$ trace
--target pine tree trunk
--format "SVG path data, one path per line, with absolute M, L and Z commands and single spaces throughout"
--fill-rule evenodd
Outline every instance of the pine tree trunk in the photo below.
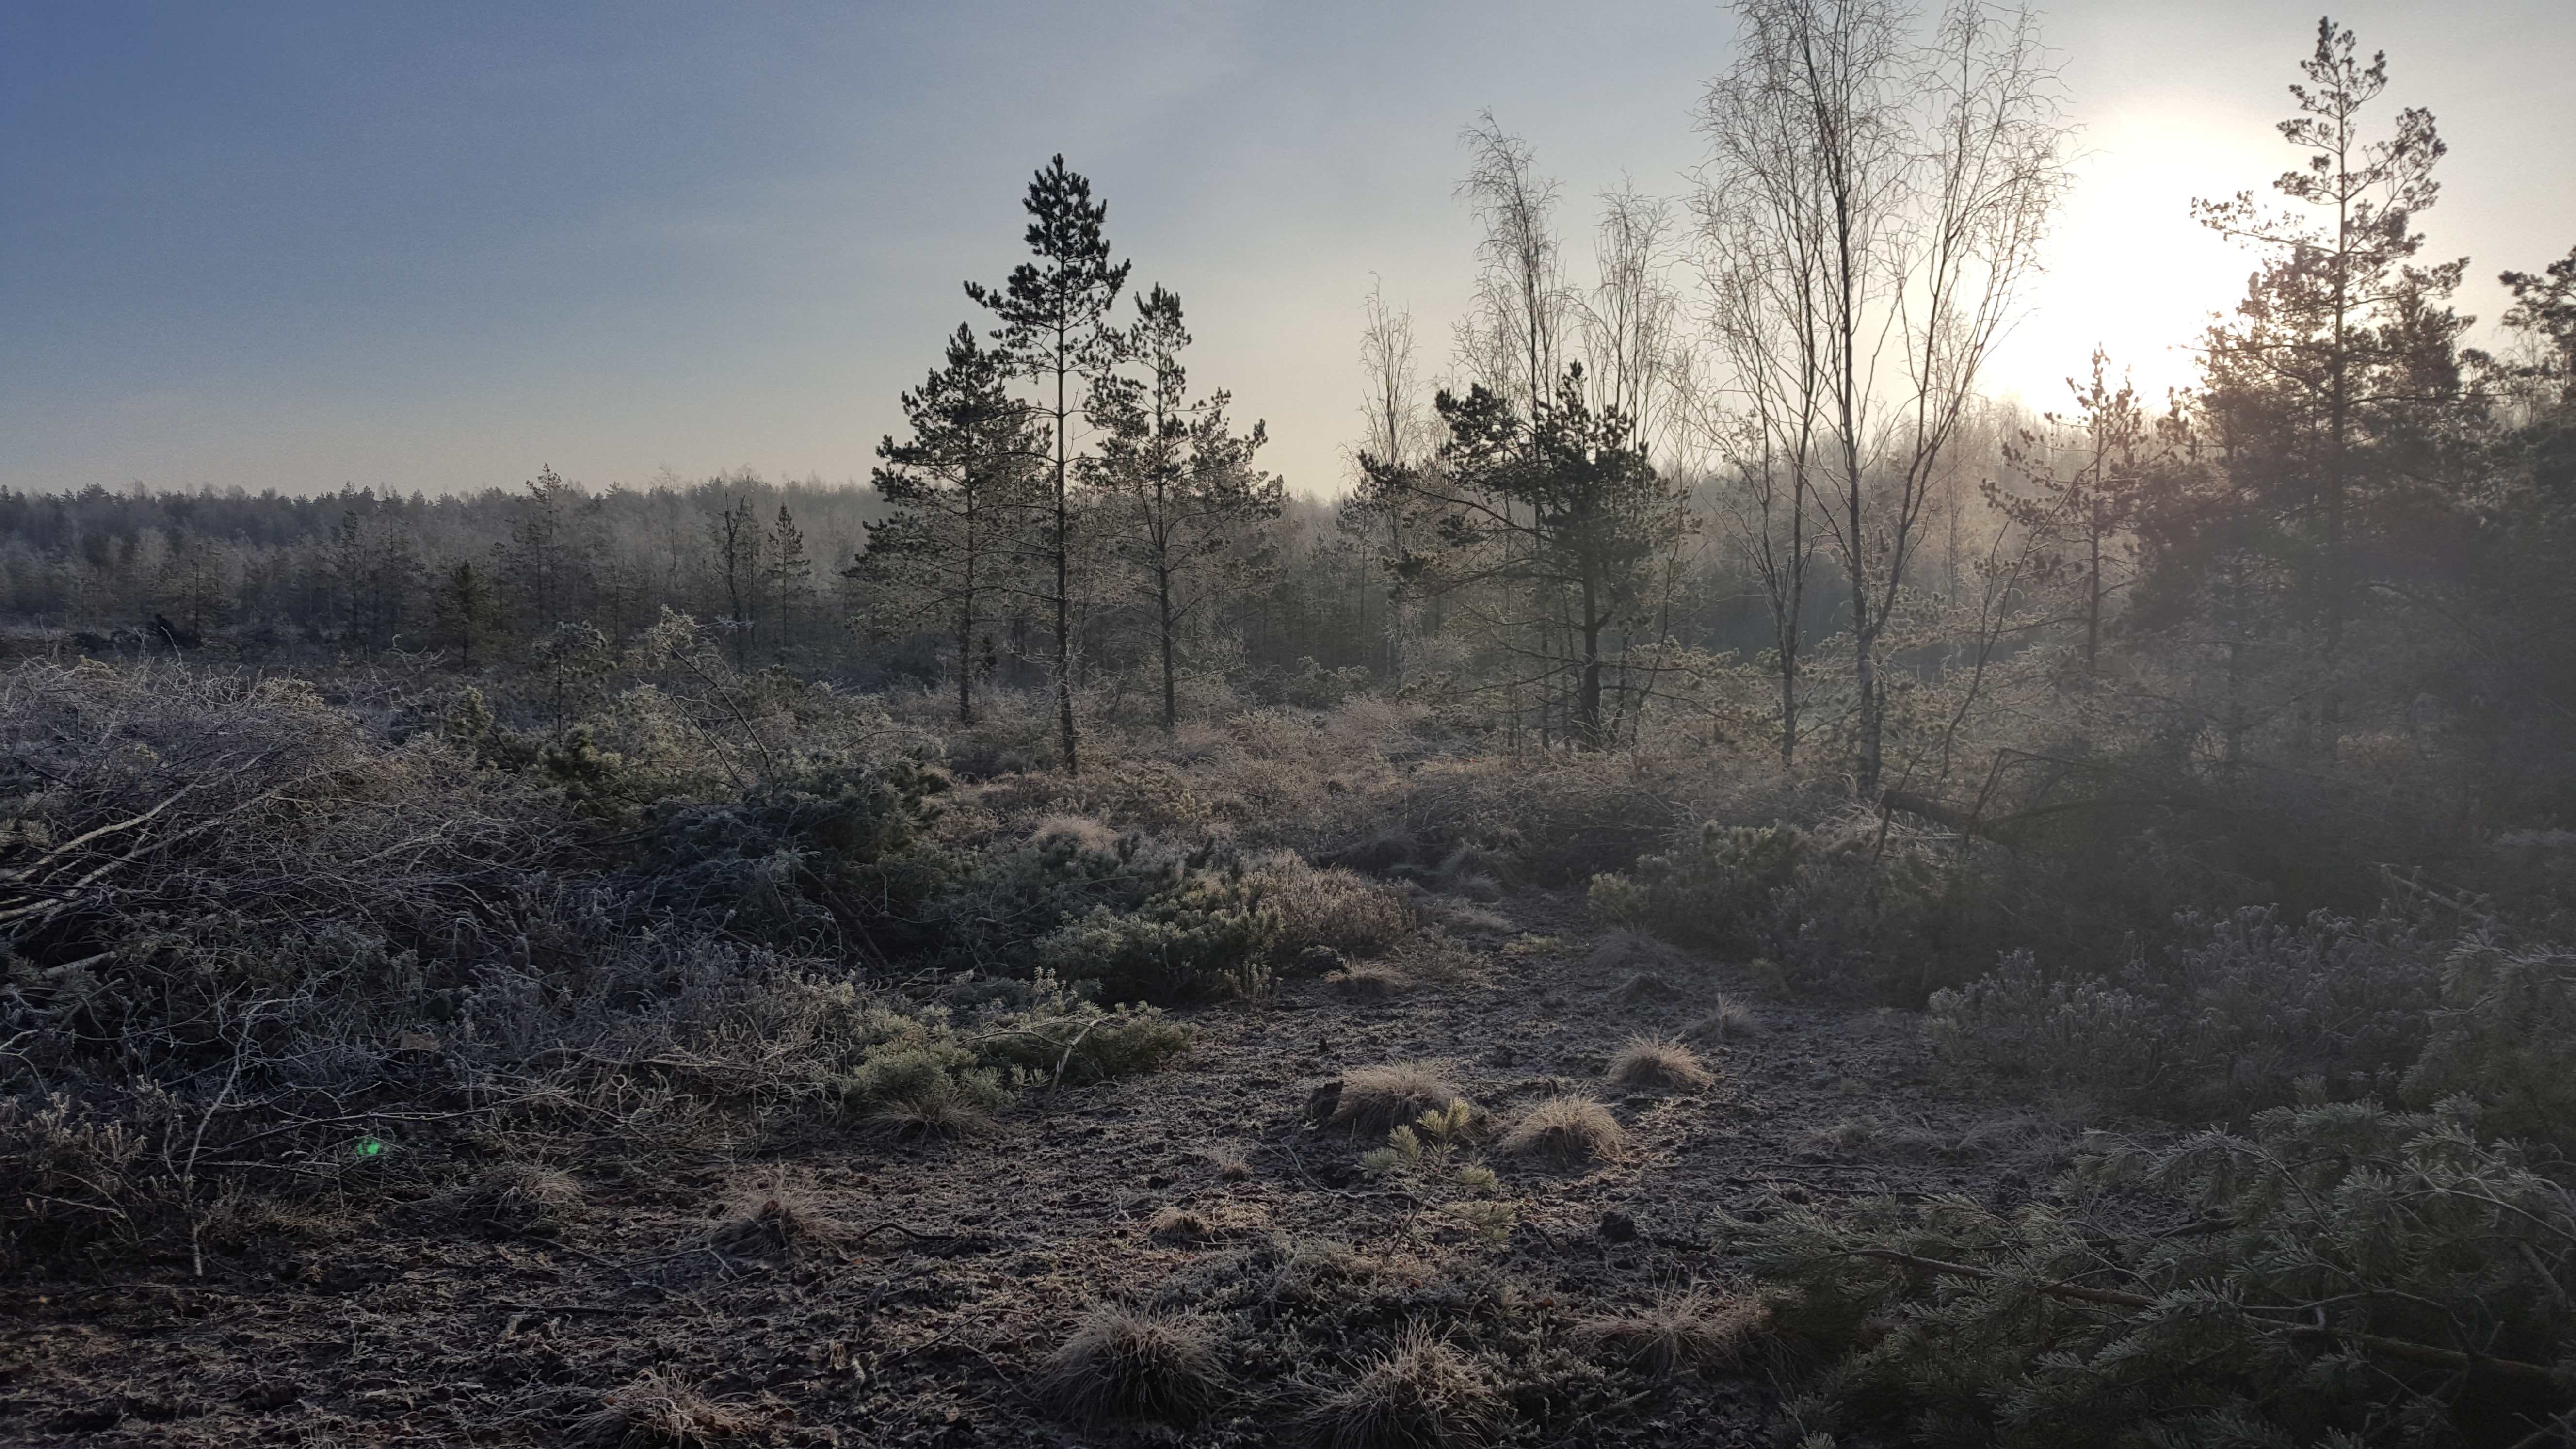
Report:
M 1063 763 L 1068 775 L 1079 774 L 1079 765 L 1070 668 L 1068 457 L 1067 415 L 1065 411 L 1066 368 L 1056 368 L 1055 532 L 1054 537 L 1055 590 L 1054 595 L 1055 691 Z M 1064 331 L 1058 330 L 1058 357 L 1063 355 Z

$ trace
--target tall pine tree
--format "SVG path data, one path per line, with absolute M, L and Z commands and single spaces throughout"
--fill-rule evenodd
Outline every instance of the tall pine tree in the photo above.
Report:
M 1088 386 L 1113 370 L 1122 357 L 1125 336 L 1112 322 L 1112 310 L 1131 268 L 1126 261 L 1113 262 L 1104 231 L 1106 204 L 1092 200 L 1089 180 L 1068 170 L 1060 153 L 1033 178 L 1023 204 L 1030 218 L 1024 239 L 1034 259 L 1019 264 L 1000 288 L 966 283 L 969 297 L 992 312 L 1000 325 L 993 334 L 1012 370 L 1037 385 L 1033 413 L 1052 432 L 1047 460 L 1051 488 L 1042 529 L 1042 545 L 1052 584 L 1044 599 L 1052 614 L 1052 678 L 1063 763 L 1069 773 L 1078 772 L 1079 758 L 1073 699 L 1074 424 L 1083 411 Z

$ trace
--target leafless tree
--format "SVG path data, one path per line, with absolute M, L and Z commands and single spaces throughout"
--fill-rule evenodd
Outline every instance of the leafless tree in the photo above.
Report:
M 1525 408 L 1544 403 L 1552 394 L 1559 367 L 1570 302 L 1562 278 L 1562 246 L 1552 227 L 1558 184 L 1537 174 L 1534 151 L 1523 138 L 1503 132 L 1491 111 L 1485 111 L 1463 136 L 1473 155 L 1470 172 L 1458 188 L 1486 230 L 1478 251 L 1482 265 L 1473 312 L 1458 327 L 1458 352 L 1474 380 Z
M 1420 406 L 1414 329 L 1409 311 L 1388 306 L 1380 286 L 1374 286 L 1366 301 L 1360 354 L 1364 378 L 1363 435 L 1353 459 L 1359 480 L 1337 509 L 1340 527 L 1363 543 L 1362 559 L 1377 558 L 1390 565 L 1420 545 L 1421 510 L 1402 486 L 1389 486 L 1388 480 L 1400 480 L 1427 457 L 1435 443 Z M 1390 597 L 1384 632 L 1393 682 L 1403 684 L 1421 605 Z
M 1725 263 L 1747 272 L 1735 285 L 1741 299 L 1757 299 L 1789 347 L 1788 377 L 1766 380 L 1792 435 L 1813 443 L 1803 489 L 1850 586 L 1857 706 L 1857 786 L 1874 797 L 1883 759 L 1882 637 L 1924 533 L 1946 452 L 1974 400 L 1978 374 L 2005 330 L 2065 178 L 2055 85 L 2029 15 L 1958 0 L 1942 16 L 1927 46 L 1910 41 L 1915 14 L 1897 0 L 1742 0 L 1743 56 L 1711 89 L 1701 115 L 1713 147 L 1704 176 L 1702 216 L 1712 242 L 1745 248 Z
M 1637 446 L 1648 447 L 1670 428 L 1678 382 L 1677 348 L 1680 301 L 1668 278 L 1679 227 L 1670 202 L 1638 193 L 1630 182 L 1602 195 L 1603 210 L 1596 241 L 1596 283 L 1575 311 L 1595 410 L 1618 412 L 1630 421 Z

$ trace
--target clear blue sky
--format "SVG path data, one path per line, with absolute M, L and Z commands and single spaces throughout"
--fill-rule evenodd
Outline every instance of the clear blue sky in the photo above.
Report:
M 1199 340 L 1194 374 L 1271 424 L 1271 463 L 1301 492 L 1337 492 L 1357 402 L 1356 326 L 1373 275 L 1413 310 L 1435 369 L 1472 266 L 1473 227 L 1452 197 L 1462 124 L 1489 105 L 1567 186 L 1566 235 L 1582 250 L 1586 199 L 1627 171 L 1642 188 L 1678 193 L 1699 150 L 1688 108 L 1729 56 L 1731 20 L 1713 3 L 1538 4 L 1509 0 L 815 4 L 4 3 L 0 26 L 0 485 L 462 488 L 515 483 L 545 463 L 593 485 L 750 464 L 772 475 L 858 477 L 946 331 L 972 314 L 959 281 L 1000 278 L 1019 257 L 1020 190 L 1052 151 L 1093 177 L 1138 279 L 1180 290 Z M 2307 4 L 2084 2 L 2046 12 L 2089 153 L 2054 278 L 1999 377 L 2041 396 L 2096 337 L 2140 357 L 2228 296 L 2245 266 L 2190 234 L 2184 200 L 2261 185 L 2294 158 L 2269 135 L 2316 19 Z M 2336 12 L 2392 58 L 2391 102 L 2432 107 L 2453 147 L 2433 248 L 2474 257 L 2470 308 L 2492 318 L 2496 269 L 2535 269 L 2576 243 L 2576 5 L 2550 0 L 2443 6 L 2383 2 Z

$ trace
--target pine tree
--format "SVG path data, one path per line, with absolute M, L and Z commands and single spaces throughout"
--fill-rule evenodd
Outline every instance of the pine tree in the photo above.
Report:
M 1182 353 L 1191 343 L 1178 296 L 1159 285 L 1141 299 L 1127 348 L 1146 367 L 1146 378 L 1104 377 L 1093 389 L 1091 416 L 1107 433 L 1094 471 L 1111 504 L 1112 550 L 1131 571 L 1152 613 L 1159 666 L 1162 722 L 1167 734 L 1177 729 L 1177 639 L 1190 618 L 1219 587 L 1217 566 L 1230 561 L 1223 583 L 1236 589 L 1248 582 L 1244 567 L 1265 561 L 1255 531 L 1281 512 L 1282 484 L 1255 471 L 1250 462 L 1267 437 L 1259 421 L 1245 436 L 1232 433 L 1226 414 L 1231 395 L 1222 391 L 1191 401 Z
M 1990 479 L 1984 489 L 1991 506 L 2030 535 L 2033 582 L 2067 582 L 2075 589 L 2075 608 L 2084 628 L 2083 664 L 2087 675 L 2098 673 L 2103 631 L 2112 597 L 2126 586 L 2127 563 L 2121 542 L 2136 522 L 2143 486 L 2163 460 L 2156 431 L 2126 379 L 2114 387 L 2107 378 L 2108 356 L 2098 347 L 2092 354 L 2088 381 L 2067 380 L 2078 410 L 2073 418 L 2048 413 L 2046 425 L 2071 432 L 2071 467 L 2062 467 L 2049 438 L 2028 429 L 2004 453 L 2029 479 L 2031 493 L 2009 495 Z
M 2278 124 L 2283 139 L 2310 152 L 2306 165 L 2279 176 L 2273 189 L 2304 210 L 2268 214 L 2249 193 L 2194 206 L 2203 224 L 2264 253 L 2236 319 L 2210 329 L 2204 405 L 2247 502 L 2269 515 L 2296 579 L 2295 617 L 2312 633 L 2316 663 L 2326 678 L 2314 715 L 2313 746 L 2331 752 L 2341 728 L 2342 689 L 2335 681 L 2360 593 L 2356 556 L 2400 518 L 2432 502 L 2405 495 L 2441 470 L 2432 460 L 2462 393 L 2456 339 L 2468 323 L 2447 306 L 2467 263 L 2414 266 L 2424 238 L 2411 228 L 2439 194 L 2431 172 L 2446 151 L 2429 111 L 2405 108 L 2386 139 L 2364 139 L 2362 115 L 2387 87 L 2386 53 L 2359 62 L 2354 33 L 2326 19 L 2301 69 L 2308 83 L 2289 87 L 2300 114 Z
M 1053 430 L 1048 460 L 1052 481 L 1041 541 L 1053 584 L 1043 601 L 1052 613 L 1054 691 L 1063 764 L 1069 773 L 1078 772 L 1079 758 L 1073 703 L 1073 582 L 1075 506 L 1072 427 L 1083 406 L 1081 391 L 1121 361 L 1122 334 L 1109 320 L 1130 270 L 1129 262 L 1113 262 L 1103 229 L 1107 206 L 1092 201 L 1090 182 L 1067 169 L 1060 153 L 1034 177 L 1023 204 L 1031 219 L 1024 238 L 1035 260 L 1018 265 L 1001 288 L 967 283 L 969 298 L 991 310 L 1001 325 L 993 334 L 1013 370 L 1039 386 L 1033 414 Z
M 922 386 L 902 394 L 901 405 L 912 436 L 901 442 L 889 436 L 880 443 L 873 485 L 897 512 L 868 527 L 866 549 L 845 575 L 856 582 L 890 584 L 908 607 L 940 618 L 949 630 L 957 660 L 957 718 L 962 725 L 974 721 L 974 682 L 981 659 L 994 653 L 990 614 L 993 602 L 1011 586 L 1008 571 L 1029 527 L 1045 440 L 1035 432 L 1028 408 L 1008 395 L 1008 359 L 981 346 L 972 328 L 962 324 L 947 343 L 944 366 L 932 371 Z
M 1551 654 L 1533 662 L 1567 687 L 1575 742 L 1591 749 L 1610 743 L 1603 711 L 1604 635 L 1614 624 L 1644 617 L 1656 562 L 1692 523 L 1682 489 L 1652 466 L 1628 419 L 1615 408 L 1596 410 L 1588 403 L 1582 367 L 1569 365 L 1552 400 L 1530 415 L 1478 383 L 1463 397 L 1443 391 L 1434 406 L 1450 431 L 1436 465 L 1400 480 L 1436 515 L 1441 548 L 1404 561 L 1412 588 L 1437 592 L 1485 581 L 1503 582 L 1534 616 L 1562 620 L 1562 628 L 1547 634 Z
M 773 650 L 782 661 L 794 638 L 797 620 L 809 608 L 814 590 L 813 567 L 802 532 L 797 527 L 788 506 L 782 501 L 766 542 L 764 577 L 775 614 Z
M 440 581 L 435 602 L 435 629 L 442 644 L 452 644 L 458 652 L 460 668 L 471 670 L 475 644 L 491 630 L 495 608 L 493 594 L 488 578 L 470 562 L 460 560 L 447 570 Z
M 756 595 L 760 584 L 762 537 L 748 497 L 726 502 L 712 521 L 710 534 L 716 572 L 724 588 L 727 606 L 725 626 L 734 638 L 737 671 L 747 671 L 755 623 Z
M 582 493 L 546 467 L 527 485 L 510 538 L 499 550 L 501 579 L 517 596 L 527 630 L 533 637 L 544 638 L 556 624 L 577 618 L 582 610 L 589 574 L 578 514 L 584 502 Z

